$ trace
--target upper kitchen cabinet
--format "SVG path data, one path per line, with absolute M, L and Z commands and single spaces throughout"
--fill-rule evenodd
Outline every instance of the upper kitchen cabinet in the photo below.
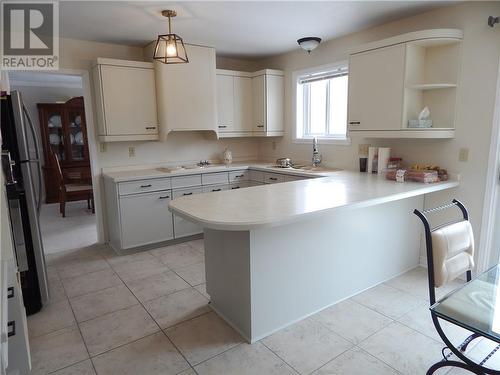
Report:
M 247 137 L 280 136 L 284 135 L 284 89 L 283 72 L 275 70 L 263 70 L 255 72 L 246 72 L 226 70 L 217 70 L 217 124 L 220 138 L 234 137 Z
M 253 100 L 252 79 L 251 73 L 223 70 L 217 70 L 217 125 L 220 137 L 228 137 L 249 136 L 253 136 L 253 108 L 252 104 Z
M 156 85 L 158 112 L 160 127 L 160 139 L 164 141 L 170 131 L 209 131 L 217 133 L 216 94 L 216 73 L 215 52 L 214 48 L 191 45 L 186 44 L 186 51 L 190 62 L 183 64 L 165 64 L 155 61 Z
M 152 63 L 120 60 L 104 58 L 98 58 L 92 70 L 93 74 L 99 137 L 100 142 L 126 141 L 157 140 L 159 131 L 158 126 L 155 83 L 155 75 Z
M 263 70 L 254 73 L 252 80 L 253 96 L 253 131 L 255 136 L 282 136 L 284 133 L 284 75 L 282 71 L 272 70 Z
M 354 136 L 358 135 L 370 138 L 454 138 L 454 133 L 457 90 L 459 82 L 460 68 L 462 31 L 453 29 L 439 29 L 414 32 L 375 42 L 359 47 L 350 55 L 349 66 L 349 89 L 348 122 L 350 134 Z M 415 123 L 424 107 L 429 107 L 433 127 L 411 127 L 410 122 Z

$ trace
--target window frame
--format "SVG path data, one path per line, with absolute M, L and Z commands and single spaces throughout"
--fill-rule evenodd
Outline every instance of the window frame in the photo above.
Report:
M 299 136 L 298 121 L 297 122 L 298 114 L 298 101 L 297 88 L 299 79 L 305 75 L 317 73 L 324 71 L 342 69 L 348 68 L 348 60 L 342 60 L 331 64 L 323 65 L 295 71 L 292 74 L 292 92 L 293 134 L 293 143 L 304 144 L 311 144 L 314 136 L 307 137 Z M 346 133 L 345 137 L 327 137 L 317 136 L 316 138 L 324 144 L 351 145 L 351 140 L 348 134 L 347 125 L 346 123 Z M 303 100 L 299 105 L 303 106 Z M 327 111 L 327 116 L 329 116 L 329 111 Z M 328 90 L 326 95 L 329 95 Z M 304 117 L 307 114 L 303 113 Z

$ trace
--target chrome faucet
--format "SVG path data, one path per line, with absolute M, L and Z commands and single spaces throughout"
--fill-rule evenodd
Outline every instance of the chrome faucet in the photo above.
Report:
M 321 154 L 319 153 L 318 146 L 317 138 L 315 136 L 313 139 L 313 146 L 312 165 L 315 167 L 319 166 L 322 160 Z

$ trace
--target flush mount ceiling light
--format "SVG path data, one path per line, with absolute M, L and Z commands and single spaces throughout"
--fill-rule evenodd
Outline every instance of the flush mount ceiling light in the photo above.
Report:
M 172 33 L 171 22 L 171 18 L 177 15 L 176 11 L 170 10 L 163 10 L 161 14 L 165 17 L 168 17 L 168 34 L 158 35 L 153 58 L 165 64 L 187 63 L 189 62 L 184 44 L 182 39 L 179 35 Z
M 297 42 L 301 48 L 308 52 L 309 53 L 316 48 L 320 44 L 321 40 L 321 38 L 317 37 L 305 37 L 297 40 Z

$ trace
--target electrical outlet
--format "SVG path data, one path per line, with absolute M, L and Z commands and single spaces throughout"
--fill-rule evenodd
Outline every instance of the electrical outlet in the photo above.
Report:
M 368 155 L 368 150 L 370 146 L 370 144 L 359 144 L 358 147 L 358 154 L 361 155 Z
M 276 150 L 276 141 L 272 141 L 272 150 Z
M 104 153 L 105 152 L 107 151 L 107 144 L 103 142 L 101 142 L 100 145 L 100 152 Z
M 129 147 L 128 152 L 129 150 L 129 157 L 135 157 L 135 147 Z
M 469 153 L 469 149 L 467 148 L 460 148 L 459 153 L 459 158 L 458 158 L 460 162 L 466 162 L 468 161 Z

